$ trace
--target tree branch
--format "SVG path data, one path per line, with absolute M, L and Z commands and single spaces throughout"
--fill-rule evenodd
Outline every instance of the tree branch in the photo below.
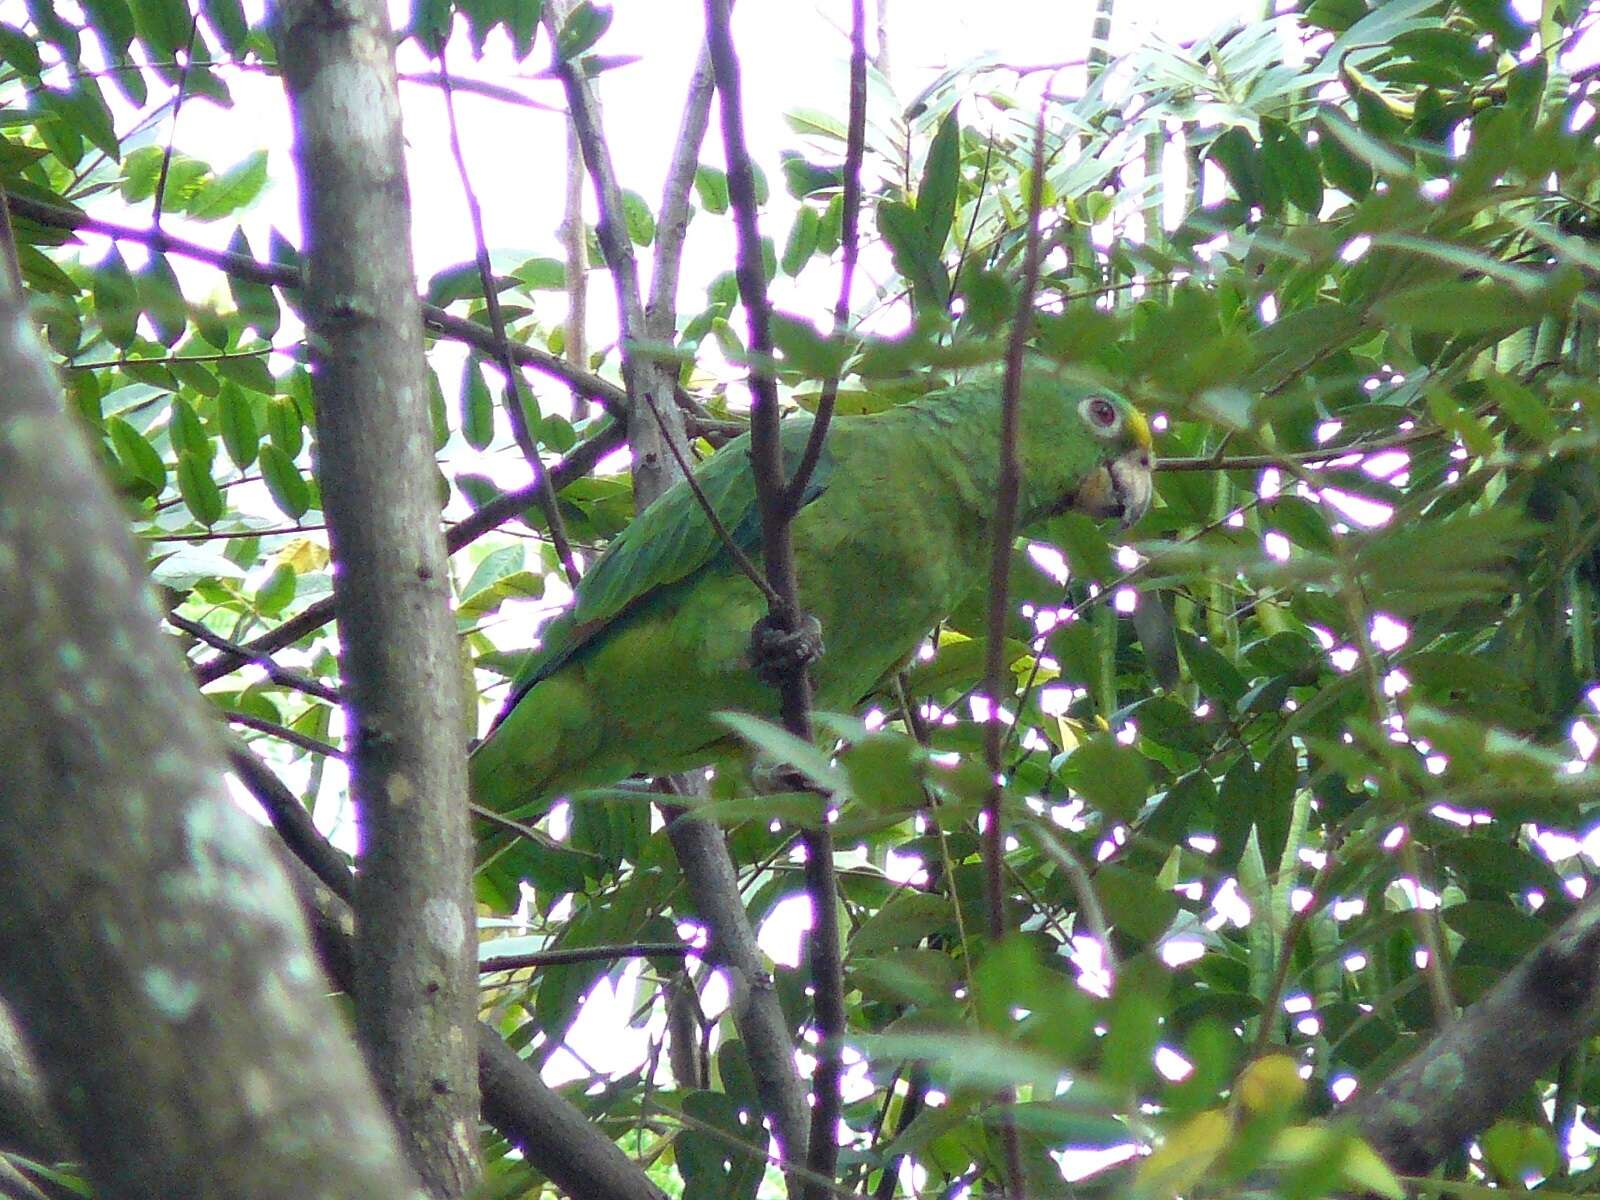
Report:
M 517 1054 L 492 1027 L 480 1022 L 475 1027 L 476 1063 L 485 1119 L 522 1152 L 525 1158 L 573 1200 L 666 1200 L 647 1175 L 582 1111 L 542 1081 L 536 1068 Z M 353 919 L 347 903 L 305 873 L 298 881 L 303 905 L 310 916 L 320 958 L 336 985 L 348 992 L 352 983 L 354 953 Z
M 333 688 L 299 672 L 281 666 L 265 655 L 254 655 L 242 645 L 215 633 L 199 622 L 190 620 L 175 612 L 168 612 L 165 617 L 169 624 L 212 648 L 241 658 L 261 667 L 272 682 L 334 704 L 340 703 L 339 693 Z
M 49 228 L 88 232 L 206 263 L 234 277 L 282 289 L 299 290 L 303 284 L 301 273 L 296 267 L 258 261 L 247 256 L 211 249 L 156 229 L 143 229 L 88 216 L 74 208 L 45 204 L 26 197 L 5 196 L 11 214 Z M 512 343 L 509 350 L 516 362 L 562 382 L 605 407 L 615 416 L 626 412 L 626 392 L 606 380 L 575 367 L 546 352 L 524 343 Z M 443 335 L 492 354 L 498 344 L 493 331 L 479 323 L 451 314 L 442 307 L 419 302 L 422 322 Z M 408 281 L 408 292 L 415 281 Z
M 1033 305 L 1040 268 L 1040 220 L 1043 192 L 1045 128 L 1042 106 L 1035 123 L 1023 272 L 1013 325 L 1008 343 L 1003 388 L 999 475 L 991 537 L 984 686 L 991 708 L 984 729 L 984 753 L 991 785 L 984 809 L 982 840 L 988 931 L 992 943 L 999 945 L 1008 931 L 1004 890 L 1004 838 L 1002 816 L 1005 784 L 1002 777 L 1005 728 L 1000 716 L 1004 700 L 1014 693 L 1006 686 L 1005 632 L 1009 610 L 1009 571 L 1019 503 L 1020 475 L 1017 443 L 1024 354 L 1033 323 Z M 1025 1195 L 1025 1178 L 1017 1132 L 1013 1121 L 1003 1119 L 1002 1132 L 1006 1161 L 1007 1193 L 1015 1198 Z
M 638 269 L 626 226 L 621 188 L 601 124 L 599 99 L 581 64 L 557 58 L 552 67 L 562 82 L 571 119 L 595 193 L 598 215 L 596 235 L 612 280 L 618 316 L 619 344 L 630 413 L 636 412 L 641 396 L 648 395 L 661 415 L 665 433 L 636 418 L 630 430 L 630 445 L 634 452 L 634 485 L 636 504 L 641 510 L 674 480 L 676 473 L 662 440 L 684 444 L 683 416 L 675 404 L 676 370 L 650 356 L 636 353 L 638 344 L 649 339 Z M 544 19 L 554 46 L 568 7 L 553 1 L 544 7 Z
M 790 1032 L 740 894 L 736 874 L 723 833 L 716 824 L 683 807 L 664 805 L 668 830 L 693 906 L 710 933 L 709 958 L 742 983 L 733 1006 L 733 1019 L 756 1079 L 763 1111 L 786 1161 L 804 1158 L 807 1137 L 805 1095 L 796 1070 Z M 688 461 L 680 413 L 666 402 L 671 394 L 662 364 L 646 356 L 635 362 L 632 349 L 640 332 L 675 329 L 675 298 L 665 289 L 677 272 L 666 275 L 652 298 L 655 326 L 645 324 L 632 250 L 620 220 L 621 196 L 600 125 L 597 98 L 574 64 L 558 63 L 572 118 L 597 197 L 599 240 L 614 282 L 625 374 L 634 406 L 628 435 L 633 452 L 635 500 L 641 512 L 680 476 L 679 460 Z M 694 116 L 699 94 L 692 83 L 663 203 L 664 213 L 686 206 L 705 123 Z M 682 795 L 697 794 L 697 780 L 668 778 L 661 786 Z M 554 28 L 565 13 L 565 5 L 546 5 L 545 20 Z M 647 421 L 637 407 L 641 402 L 661 416 L 660 423 Z M 668 240 L 665 249 L 681 251 L 681 241 Z
M 662 1200 L 662 1194 L 604 1133 L 568 1101 L 542 1083 L 535 1066 L 518 1056 L 492 1027 L 479 1023 L 476 1028 L 477 1067 L 486 1120 L 523 1151 L 527 1160 L 577 1200 Z M 355 881 L 341 854 L 311 825 L 305 808 L 265 766 L 248 753 L 235 749 L 230 756 L 235 770 L 267 810 L 294 859 L 288 861 L 304 873 L 296 881 L 303 908 L 310 916 L 321 960 L 336 986 L 348 993 L 353 985 L 354 918 L 348 906 L 355 891 Z M 665 946 L 650 953 L 671 953 Z
M 607 945 L 555 948 L 519 954 L 510 954 L 487 957 L 480 961 L 480 973 L 491 973 L 599 961 L 613 961 L 626 958 L 651 957 L 684 957 L 696 954 L 693 947 L 680 943 L 663 942 L 622 945 Z
M 523 380 L 513 358 L 488 249 L 480 203 L 473 188 L 461 143 L 452 85 L 442 44 L 438 56 L 451 150 L 465 196 L 474 237 L 476 263 L 495 342 L 494 354 L 505 380 L 505 410 L 515 439 L 533 473 L 539 507 L 544 515 L 556 555 L 570 586 L 576 587 L 580 576 L 557 505 L 557 500 L 524 411 Z
M 841 236 L 842 260 L 840 286 L 833 312 L 833 334 L 840 337 L 848 327 L 853 283 L 859 255 L 859 221 L 862 191 L 861 178 L 865 149 L 866 93 L 866 72 L 865 19 L 864 0 L 852 0 L 851 48 L 847 145 L 844 165 Z M 802 457 L 788 486 L 785 503 L 791 519 L 803 505 L 806 489 L 820 457 L 835 409 L 840 378 L 835 372 L 824 382 L 815 417 Z
M 773 347 L 770 331 L 770 310 L 759 229 L 753 168 L 744 135 L 740 69 L 732 38 L 728 0 L 706 0 L 707 46 L 714 66 L 736 238 L 736 277 L 748 320 L 752 394 L 751 458 L 761 519 L 765 571 L 773 594 L 767 619 L 779 634 L 799 635 L 804 619 L 800 606 L 790 527 L 792 514 L 782 458 L 779 396 L 771 370 Z M 814 1200 L 826 1197 L 837 1172 L 838 1128 L 842 1105 L 842 1041 L 845 1030 L 840 936 L 831 832 L 825 821 L 800 833 L 806 849 L 806 883 L 813 911 L 809 950 L 819 1043 L 812 1085 L 814 1103 L 801 1194 Z M 798 662 L 778 679 L 783 726 L 797 737 L 811 742 L 811 687 L 805 662 Z
M 1529 1086 L 1593 1033 L 1600 1018 L 1600 899 L 1590 899 L 1485 996 L 1437 1033 L 1423 1048 L 1375 1088 L 1361 1090 L 1339 1112 L 1354 1122 L 1358 1131 L 1398 1174 L 1423 1176 L 1521 1099 Z
M 334 18 L 323 0 L 285 0 L 278 6 L 280 58 L 295 129 L 295 154 L 306 238 L 305 313 L 318 415 L 318 474 L 333 555 L 345 709 L 349 717 L 351 790 L 362 832 L 355 906 L 361 932 L 353 965 L 356 1020 L 381 1090 L 401 1125 L 414 1166 L 433 1195 L 444 1199 L 469 1193 L 482 1173 L 477 1143 L 478 1084 L 471 1046 L 478 999 L 472 887 L 473 841 L 468 817 L 464 689 L 436 491 L 422 329 L 411 258 L 411 221 L 391 36 L 383 0 L 345 0 Z
M 382 1198 L 415 1195 L 416 1184 L 315 962 L 289 881 L 256 825 L 227 798 L 212 720 L 201 705 L 152 604 L 144 563 L 124 531 L 126 518 L 65 410 L 48 356 L 24 315 L 18 279 L 0 291 L 0 535 L 0 739 L 6 747 L 5 803 L 0 806 L 0 983 L 99 1195 L 275 1198 L 293 1193 Z
M 292 644 L 335 619 L 337 608 L 336 597 L 327 597 L 312 604 L 293 617 L 233 651 L 225 652 L 194 667 L 194 676 L 202 687 Z M 536 481 L 517 490 L 500 495 L 445 532 L 446 551 L 453 554 L 505 522 L 527 511 L 536 501 L 540 484 Z M 552 486 L 558 490 L 593 470 L 600 460 L 625 444 L 625 427 L 615 422 L 578 445 L 548 472 Z

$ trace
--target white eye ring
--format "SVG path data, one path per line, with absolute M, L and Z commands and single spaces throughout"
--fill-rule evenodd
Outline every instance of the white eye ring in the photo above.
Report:
M 1114 403 L 1106 397 L 1097 395 L 1086 398 L 1079 404 L 1079 412 L 1084 421 L 1097 433 L 1115 433 L 1121 424 L 1121 415 Z

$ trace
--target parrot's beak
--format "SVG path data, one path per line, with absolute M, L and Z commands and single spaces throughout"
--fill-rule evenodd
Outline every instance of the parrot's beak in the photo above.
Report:
M 1149 449 L 1141 446 L 1103 464 L 1088 477 L 1074 498 L 1072 507 L 1095 519 L 1118 518 L 1122 528 L 1132 527 L 1148 510 L 1153 496 L 1153 457 Z
M 1148 512 L 1153 496 L 1153 455 L 1148 449 L 1138 448 L 1127 453 L 1109 464 L 1113 492 L 1120 502 L 1120 524 L 1125 530 L 1137 523 Z

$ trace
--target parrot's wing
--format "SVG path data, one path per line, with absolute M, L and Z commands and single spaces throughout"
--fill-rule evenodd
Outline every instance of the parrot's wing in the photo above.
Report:
M 700 502 L 686 483 L 675 484 L 621 532 L 594 563 L 578 585 L 573 606 L 546 627 L 541 647 L 530 655 L 518 673 L 501 719 L 527 690 L 558 667 L 613 620 L 656 589 L 684 579 L 727 551 Z M 756 558 L 761 548 L 761 527 L 747 434 L 727 444 L 697 469 L 694 475 L 706 500 L 740 550 Z M 786 476 L 791 478 L 800 461 L 811 429 L 810 419 L 797 418 L 782 423 L 781 442 Z M 807 485 L 802 505 L 810 503 L 827 488 L 833 469 L 833 456 L 825 448 Z

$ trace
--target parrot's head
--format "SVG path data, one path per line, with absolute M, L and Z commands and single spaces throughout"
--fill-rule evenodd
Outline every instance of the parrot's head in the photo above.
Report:
M 1124 529 L 1134 524 L 1146 513 L 1152 500 L 1154 456 L 1151 431 L 1145 417 L 1126 398 L 1107 388 L 1065 379 L 1051 372 L 1025 382 L 1023 420 L 1024 446 L 1025 475 L 1055 489 L 1054 497 L 1039 496 L 1047 513 L 1076 511 L 1096 519 L 1117 518 Z

